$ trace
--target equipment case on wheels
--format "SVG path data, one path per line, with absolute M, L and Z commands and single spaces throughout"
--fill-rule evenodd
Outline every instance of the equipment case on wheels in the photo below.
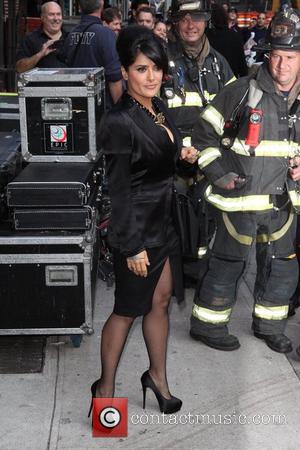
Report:
M 98 258 L 98 242 L 95 222 L 91 231 L 80 234 L 68 232 L 60 233 L 42 232 L 34 235 L 28 232 L 15 232 L 0 229 L 0 335 L 39 334 L 65 334 L 76 335 L 89 334 L 93 333 L 92 320 L 92 315 Z
M 81 162 L 95 160 L 100 149 L 100 120 L 105 108 L 105 87 L 104 68 L 56 68 L 52 69 L 38 68 L 20 74 L 18 80 L 19 103 L 20 109 L 20 128 L 22 140 L 22 153 L 25 161 L 32 162 L 58 161 Z

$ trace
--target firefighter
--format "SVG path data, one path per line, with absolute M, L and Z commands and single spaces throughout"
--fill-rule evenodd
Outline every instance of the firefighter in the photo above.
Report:
M 259 68 L 255 75 L 241 78 L 223 89 L 202 113 L 193 133 L 192 142 L 199 151 L 198 165 L 211 182 L 205 194 L 207 200 L 213 206 L 217 224 L 217 229 L 207 271 L 200 283 L 196 294 L 191 317 L 191 337 L 219 350 L 236 350 L 240 345 L 238 338 L 230 334 L 227 327 L 236 297 L 237 288 L 249 257 L 252 244 L 256 242 L 257 275 L 255 280 L 253 318 L 252 327 L 255 337 L 263 340 L 274 351 L 285 353 L 292 351 L 292 343 L 284 333 L 287 319 L 289 299 L 295 290 L 298 279 L 298 265 L 295 252 L 296 214 L 300 209 L 300 106 L 299 102 L 300 84 L 300 11 L 287 7 L 273 17 L 264 41 L 258 49 L 268 52 L 268 58 Z
M 169 79 L 164 85 L 162 96 L 166 101 L 174 120 L 182 135 L 184 145 L 190 146 L 192 129 L 199 117 L 200 112 L 224 86 L 235 79 L 233 74 L 225 58 L 212 48 L 204 32 L 210 16 L 210 12 L 205 0 L 196 1 L 190 0 L 173 0 L 170 15 L 172 23 L 172 30 L 168 37 Z
M 198 121 L 200 112 L 224 86 L 235 79 L 232 70 L 224 57 L 211 47 L 205 34 L 205 30 L 211 15 L 207 0 L 194 1 L 190 0 L 173 0 L 169 17 L 172 23 L 172 27 L 168 36 L 169 78 L 165 83 L 161 95 L 168 105 L 172 117 L 183 138 L 183 145 L 189 147 L 191 143 L 191 135 L 194 125 Z M 213 222 L 209 216 L 204 202 L 202 200 L 203 210 L 193 226 L 194 231 L 200 228 L 198 241 L 196 247 L 184 253 L 184 278 L 186 287 L 192 287 L 196 285 L 199 274 L 205 266 L 205 260 L 207 249 L 207 245 L 214 228 Z M 196 164 L 188 168 L 183 172 L 178 169 L 176 185 L 177 189 L 184 192 L 197 180 L 202 179 Z

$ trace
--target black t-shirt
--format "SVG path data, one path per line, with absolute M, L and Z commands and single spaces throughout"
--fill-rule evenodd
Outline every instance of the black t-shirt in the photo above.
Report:
M 46 35 L 41 27 L 39 29 L 27 34 L 22 41 L 16 55 L 16 61 L 33 56 L 41 50 L 43 44 L 51 38 L 47 34 Z M 64 41 L 67 37 L 67 33 L 62 29 L 62 35 L 58 42 L 57 46 L 57 50 L 51 53 L 44 57 L 37 63 L 37 67 L 51 68 L 54 67 L 64 67 L 67 65 L 58 58 L 59 50 L 63 45 Z

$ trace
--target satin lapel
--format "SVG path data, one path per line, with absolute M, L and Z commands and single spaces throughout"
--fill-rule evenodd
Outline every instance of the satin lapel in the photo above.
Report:
M 153 143 L 159 148 L 161 141 L 159 138 L 159 133 L 157 133 L 156 125 L 151 117 L 146 114 L 142 109 L 135 105 L 126 111 L 128 112 L 136 126 L 140 128 L 144 134 L 146 134 Z

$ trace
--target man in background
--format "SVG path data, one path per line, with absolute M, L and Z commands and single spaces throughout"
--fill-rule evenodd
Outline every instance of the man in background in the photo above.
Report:
M 122 23 L 122 18 L 121 13 L 119 9 L 115 7 L 110 7 L 112 8 L 108 8 L 104 9 L 102 15 L 103 25 L 109 28 L 117 35 L 118 35 L 121 29 Z
M 52 1 L 48 1 L 43 4 L 41 8 L 41 18 L 42 24 L 40 28 L 26 35 L 21 44 L 16 56 L 16 71 L 20 73 L 34 68 L 35 67 L 61 67 L 66 65 L 58 58 L 58 50 L 63 44 L 66 34 L 62 29 L 62 10 L 58 3 Z
M 136 15 L 136 21 L 138 25 L 144 26 L 149 29 L 152 30 L 154 29 L 155 21 L 155 15 L 153 11 L 150 7 L 140 7 L 137 12 Z
M 63 55 L 69 67 L 87 68 L 88 67 L 104 67 L 107 91 L 106 92 L 106 98 L 108 106 L 117 102 L 122 94 L 122 77 L 120 64 L 116 48 L 116 35 L 110 28 L 102 26 L 101 15 L 103 7 L 103 0 L 80 0 L 79 2 L 82 14 L 80 23 L 70 32 L 64 46 Z
M 144 7 L 149 7 L 149 0 L 132 0 L 131 5 L 131 11 L 130 9 L 131 16 L 128 22 L 129 25 L 136 24 L 136 14 L 139 8 Z

